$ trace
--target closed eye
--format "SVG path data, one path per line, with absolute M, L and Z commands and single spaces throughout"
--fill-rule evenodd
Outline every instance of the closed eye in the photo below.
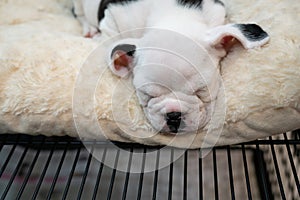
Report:
M 202 87 L 204 88 L 197 89 L 194 93 L 194 95 L 198 96 L 199 98 L 207 91 L 206 87 Z
M 140 91 L 139 90 L 138 95 L 140 102 L 143 106 L 147 106 L 148 102 L 153 98 L 155 98 L 155 96 L 153 96 L 142 91 Z
M 154 98 L 158 97 L 158 95 L 153 93 L 146 92 L 142 91 L 140 91 L 141 95 L 142 93 L 143 95 L 148 97 L 149 98 Z
M 204 88 L 201 88 L 195 91 L 194 94 L 195 95 L 202 101 L 206 103 L 210 102 L 212 98 L 211 99 L 211 95 L 209 89 L 206 87 L 202 87 Z

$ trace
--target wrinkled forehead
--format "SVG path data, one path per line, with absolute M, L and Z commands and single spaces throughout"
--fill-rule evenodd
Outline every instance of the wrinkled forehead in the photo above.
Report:
M 196 67 L 190 64 L 184 62 L 178 63 L 168 62 L 170 63 L 152 63 L 141 65 L 138 64 L 134 69 L 134 74 L 133 83 L 136 88 L 146 88 L 151 91 L 164 88 L 165 90 L 174 91 L 184 91 L 192 93 L 195 90 L 197 90 L 197 88 L 205 85 L 207 80 L 206 79 Z
M 182 90 L 189 91 L 196 90 L 200 87 L 204 87 L 207 83 L 208 84 L 214 79 L 215 73 L 217 69 L 212 62 L 210 58 L 206 54 L 196 53 L 192 51 L 179 54 L 173 51 L 153 50 L 147 49 L 149 50 L 137 50 L 137 58 L 136 63 L 134 69 L 134 83 L 135 87 L 141 87 L 147 85 L 151 85 L 155 84 L 167 88 L 171 90 L 175 90 L 182 91 Z

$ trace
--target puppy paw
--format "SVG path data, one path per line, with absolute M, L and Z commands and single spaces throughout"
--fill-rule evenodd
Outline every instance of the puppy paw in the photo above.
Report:
M 83 30 L 83 33 L 84 37 L 88 38 L 92 38 L 101 33 L 99 31 L 96 27 L 92 26 L 85 26 Z

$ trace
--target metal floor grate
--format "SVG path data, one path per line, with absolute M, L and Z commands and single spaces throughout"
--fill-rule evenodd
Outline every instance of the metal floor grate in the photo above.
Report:
M 49 199 L 82 199 L 86 200 L 95 199 L 184 199 L 299 199 L 300 193 L 299 175 L 300 171 L 300 131 L 277 136 L 238 145 L 215 148 L 211 150 L 184 150 L 162 147 L 150 147 L 134 144 L 128 144 L 92 141 L 79 141 L 73 138 L 65 137 L 53 137 L 17 135 L 0 135 L 0 199 L 38 199 L 42 200 Z

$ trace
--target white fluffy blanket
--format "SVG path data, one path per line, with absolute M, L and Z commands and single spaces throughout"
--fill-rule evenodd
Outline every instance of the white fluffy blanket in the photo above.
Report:
M 1 0 L 0 6 L 0 133 L 19 133 L 53 135 L 66 135 L 101 139 L 106 137 L 112 140 L 143 143 L 152 145 L 159 144 L 168 144 L 173 146 L 194 148 L 204 146 L 232 144 L 251 140 L 300 128 L 300 27 L 298 19 L 300 19 L 300 4 L 277 0 L 226 0 L 229 22 L 255 22 L 261 25 L 269 34 L 271 38 L 270 43 L 260 49 L 251 50 L 247 51 L 238 46 L 221 62 L 224 84 L 226 105 L 219 105 L 216 109 L 214 116 L 216 120 L 205 130 L 200 131 L 196 134 L 174 136 L 163 134 L 154 134 L 144 117 L 134 95 L 129 99 L 123 99 L 124 93 L 132 91 L 130 81 L 124 81 L 120 84 L 120 80 L 109 72 L 104 62 L 104 54 L 98 54 L 104 51 L 104 47 L 98 47 L 98 53 L 90 54 L 100 43 L 82 37 L 80 25 L 71 13 L 71 3 L 67 0 Z M 91 62 L 82 65 L 89 56 Z M 226 115 L 224 120 L 221 118 L 225 109 Z

